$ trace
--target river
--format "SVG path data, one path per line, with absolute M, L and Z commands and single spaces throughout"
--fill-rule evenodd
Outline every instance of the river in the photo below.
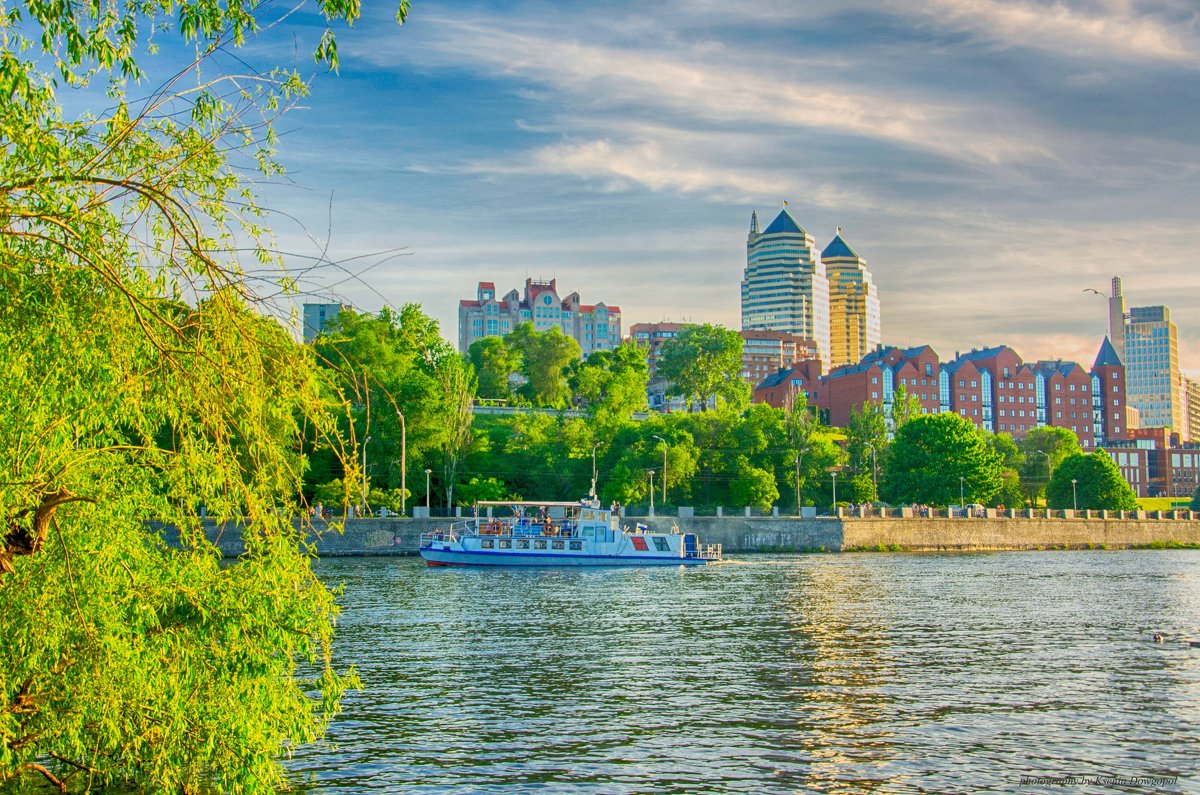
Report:
M 307 792 L 504 793 L 687 793 L 1200 792 L 1200 652 L 1182 639 L 1200 639 L 1200 550 L 928 554 L 749 556 L 725 565 L 686 569 L 534 570 L 428 569 L 416 558 L 331 558 L 317 563 L 322 578 L 345 586 L 336 650 L 339 665 L 356 664 L 366 688 L 349 695 L 325 742 L 301 748 L 288 764 L 298 785 Z M 1028 778 L 1077 776 L 1091 781 L 1030 783 Z

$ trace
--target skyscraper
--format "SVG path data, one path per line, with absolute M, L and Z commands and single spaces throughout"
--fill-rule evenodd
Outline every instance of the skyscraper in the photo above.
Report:
M 869 352 L 876 349 L 882 343 L 880 302 L 877 288 L 864 260 L 843 240 L 840 226 L 835 237 L 821 253 L 821 261 L 824 265 L 829 287 L 830 337 L 831 352 L 830 367 L 857 363 Z
M 816 342 L 820 357 L 826 363 L 831 360 L 829 283 L 814 240 L 784 208 L 765 230 L 760 232 L 756 213 L 752 214 L 751 227 L 747 242 L 747 264 L 741 284 L 742 330 L 782 331 L 811 339 Z
M 1181 382 L 1178 355 L 1177 326 L 1171 321 L 1169 309 L 1165 306 L 1131 307 L 1124 332 L 1124 344 L 1128 399 L 1129 405 L 1138 410 L 1141 428 L 1168 428 L 1178 431 L 1183 429 L 1183 420 L 1179 386 Z

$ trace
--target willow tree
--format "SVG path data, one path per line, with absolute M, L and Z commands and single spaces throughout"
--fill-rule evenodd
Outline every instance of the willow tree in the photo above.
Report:
M 288 286 L 286 279 L 250 280 L 271 256 L 240 162 L 273 174 L 269 119 L 306 89 L 296 72 L 221 74 L 218 54 L 243 43 L 264 21 L 259 3 L 213 0 L 50 3 L 17 0 L 0 5 L 0 389 L 0 788 L 25 787 L 47 780 L 67 791 L 116 784 L 139 791 L 268 791 L 281 785 L 280 750 L 318 737 L 353 677 L 330 666 L 334 595 L 312 574 L 310 554 L 292 524 L 304 462 L 296 452 L 303 432 L 334 428 L 308 353 L 257 307 L 260 297 Z M 143 74 L 138 60 L 171 41 L 162 29 L 174 28 L 189 46 L 191 64 L 157 92 L 129 86 Z M 239 519 L 245 526 L 246 554 L 227 567 L 201 531 L 202 510 L 215 519 Z M 321 0 L 320 10 L 329 26 L 358 16 L 358 0 Z M 64 112 L 64 91 L 91 90 L 70 105 L 107 104 L 104 114 L 70 117 Z M 179 527 L 181 544 L 169 547 L 148 519 Z M 317 46 L 317 59 L 336 64 L 336 48 L 328 29 Z

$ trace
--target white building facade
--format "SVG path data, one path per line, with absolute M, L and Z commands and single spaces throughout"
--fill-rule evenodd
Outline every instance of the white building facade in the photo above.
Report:
M 828 363 L 831 357 L 830 322 L 830 288 L 824 265 L 814 240 L 784 208 L 766 229 L 760 232 L 757 215 L 753 213 L 747 243 L 747 262 L 741 286 L 742 330 L 782 331 L 813 340 L 823 362 Z
M 621 311 L 619 306 L 608 306 L 602 302 L 594 305 L 583 304 L 577 291 L 562 298 L 558 295 L 556 280 L 542 281 L 527 279 L 523 295 L 514 289 L 498 299 L 494 282 L 479 282 L 476 299 L 461 299 L 459 310 L 459 350 L 465 354 L 476 340 L 489 336 L 505 336 L 522 322 L 532 323 L 536 331 L 546 331 L 556 327 L 579 344 L 584 358 L 594 351 L 614 349 L 621 341 Z

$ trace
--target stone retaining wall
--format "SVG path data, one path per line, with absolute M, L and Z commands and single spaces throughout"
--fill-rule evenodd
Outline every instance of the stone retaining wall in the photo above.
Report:
M 1117 519 L 1083 518 L 1060 519 L 830 518 L 806 519 L 787 518 L 699 517 L 686 519 L 627 517 L 626 523 L 642 522 L 655 531 L 669 531 L 674 524 L 686 532 L 696 532 L 703 544 L 721 544 L 726 553 L 832 551 L 883 549 L 914 551 L 960 550 L 1003 550 L 1059 548 L 1118 548 L 1164 544 L 1200 545 L 1200 519 Z M 315 523 L 313 539 L 321 556 L 412 555 L 418 551 L 420 533 L 446 527 L 447 519 L 365 519 L 347 520 L 343 534 L 334 533 L 325 522 Z M 226 556 L 237 556 L 243 551 L 240 528 L 228 524 L 221 529 L 210 523 L 205 530 Z M 167 542 L 178 541 L 168 528 Z

